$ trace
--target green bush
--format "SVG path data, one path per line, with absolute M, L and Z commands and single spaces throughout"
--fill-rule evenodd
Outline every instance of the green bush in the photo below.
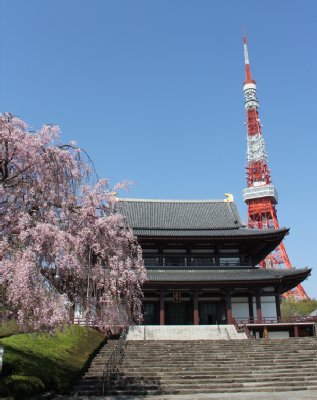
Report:
M 16 321 L 14 320 L 8 320 L 1 323 L 0 324 L 0 338 L 5 337 L 16 334 L 20 333 L 20 329 Z
M 33 376 L 15 375 L 11 375 L 4 378 L 1 385 L 0 390 L 0 396 L 14 396 L 15 399 L 25 399 L 25 398 L 41 392 L 45 389 L 44 383 L 38 378 Z
M 39 393 L 44 390 L 52 390 L 62 393 L 67 393 L 81 374 L 84 367 L 91 356 L 105 340 L 104 335 L 94 329 L 77 326 L 73 326 L 53 334 L 35 333 L 14 335 L 0 339 L 0 345 L 4 345 L 4 357 L 3 374 L 0 378 L 0 396 L 8 395 L 23 398 Z
M 291 298 L 287 298 L 282 300 L 281 305 L 281 310 L 282 316 L 286 318 L 289 317 L 303 316 L 307 316 L 313 311 L 317 309 L 317 300 L 315 299 L 309 299 L 299 300 Z

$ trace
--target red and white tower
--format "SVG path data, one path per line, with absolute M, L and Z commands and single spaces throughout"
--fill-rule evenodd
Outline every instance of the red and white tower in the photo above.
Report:
M 267 228 L 272 229 L 278 229 L 279 227 L 276 210 L 276 205 L 278 202 L 278 194 L 271 180 L 270 171 L 268 167 L 267 156 L 258 112 L 259 104 L 256 92 L 256 82 L 252 78 L 247 48 L 246 37 L 244 37 L 244 53 L 246 77 L 243 88 L 245 99 L 245 105 L 247 121 L 247 188 L 243 190 L 243 197 L 248 207 L 248 225 L 250 228 L 259 229 Z M 261 267 L 266 268 L 292 268 L 292 267 L 283 242 L 261 263 Z M 286 294 L 301 299 L 307 299 L 309 298 L 301 284 L 294 289 Z

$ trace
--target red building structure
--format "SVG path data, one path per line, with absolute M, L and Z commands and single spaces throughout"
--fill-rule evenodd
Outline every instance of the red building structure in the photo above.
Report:
M 279 224 L 276 209 L 276 205 L 278 202 L 278 194 L 272 182 L 267 160 L 267 156 L 258 112 L 259 104 L 256 91 L 256 82 L 252 77 L 249 61 L 246 37 L 244 37 L 244 49 L 245 69 L 246 75 L 243 88 L 245 100 L 247 135 L 247 188 L 243 190 L 243 196 L 248 208 L 248 227 L 258 229 L 279 229 Z M 282 268 L 291 269 L 292 266 L 286 251 L 283 241 L 260 263 L 262 268 Z M 292 290 L 284 294 L 285 297 L 293 296 L 300 299 L 308 299 L 309 297 L 300 283 Z

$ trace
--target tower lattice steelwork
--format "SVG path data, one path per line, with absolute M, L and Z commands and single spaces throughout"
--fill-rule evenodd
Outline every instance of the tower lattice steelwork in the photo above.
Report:
M 246 77 L 243 88 L 245 100 L 247 135 L 247 188 L 243 190 L 243 197 L 248 207 L 248 226 L 251 228 L 261 229 L 266 228 L 275 229 L 279 229 L 279 224 L 276 211 L 276 205 L 278 202 L 278 194 L 271 180 L 270 172 L 268 165 L 264 139 L 263 139 L 258 111 L 259 105 L 256 92 L 256 81 L 252 78 L 247 48 L 246 37 L 244 37 L 244 53 Z M 293 268 L 288 256 L 283 241 L 274 251 L 261 262 L 261 267 L 266 268 Z M 286 294 L 301 299 L 307 299 L 309 298 L 301 284 L 294 289 Z

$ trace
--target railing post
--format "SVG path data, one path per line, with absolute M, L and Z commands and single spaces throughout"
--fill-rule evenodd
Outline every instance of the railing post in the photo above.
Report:
M 262 323 L 262 316 L 261 299 L 259 291 L 257 294 L 256 292 L 256 301 L 257 317 L 257 321 L 258 323 Z
M 249 321 L 252 321 L 254 318 L 253 301 L 253 296 L 249 296 L 248 298 L 249 314 Z
M 232 324 L 234 323 L 233 321 L 232 306 L 231 297 L 231 293 L 228 293 L 226 297 L 227 314 L 227 322 L 228 324 Z
M 160 295 L 160 325 L 165 325 L 165 307 L 164 292 L 165 291 L 161 290 Z
M 4 347 L 2 346 L 0 346 L 0 374 L 1 376 L 2 369 L 3 361 Z
M 114 349 L 109 358 L 107 363 L 104 368 L 103 372 L 102 393 L 104 395 L 105 395 L 106 383 L 106 379 L 107 381 L 107 386 L 109 386 L 110 375 L 112 374 L 115 369 L 117 365 L 121 360 L 123 356 L 124 351 L 124 347 L 128 330 L 126 327 L 122 332 L 120 337 Z
M 299 332 L 298 325 L 295 325 L 294 328 L 294 337 L 299 337 Z
M 275 294 L 276 309 L 277 319 L 279 320 L 281 316 L 280 300 L 280 296 L 278 293 L 276 296 Z
M 194 297 L 193 301 L 194 305 L 194 316 L 193 314 L 194 320 L 194 325 L 199 325 L 199 314 L 198 297 L 198 293 L 196 290 L 194 293 Z

